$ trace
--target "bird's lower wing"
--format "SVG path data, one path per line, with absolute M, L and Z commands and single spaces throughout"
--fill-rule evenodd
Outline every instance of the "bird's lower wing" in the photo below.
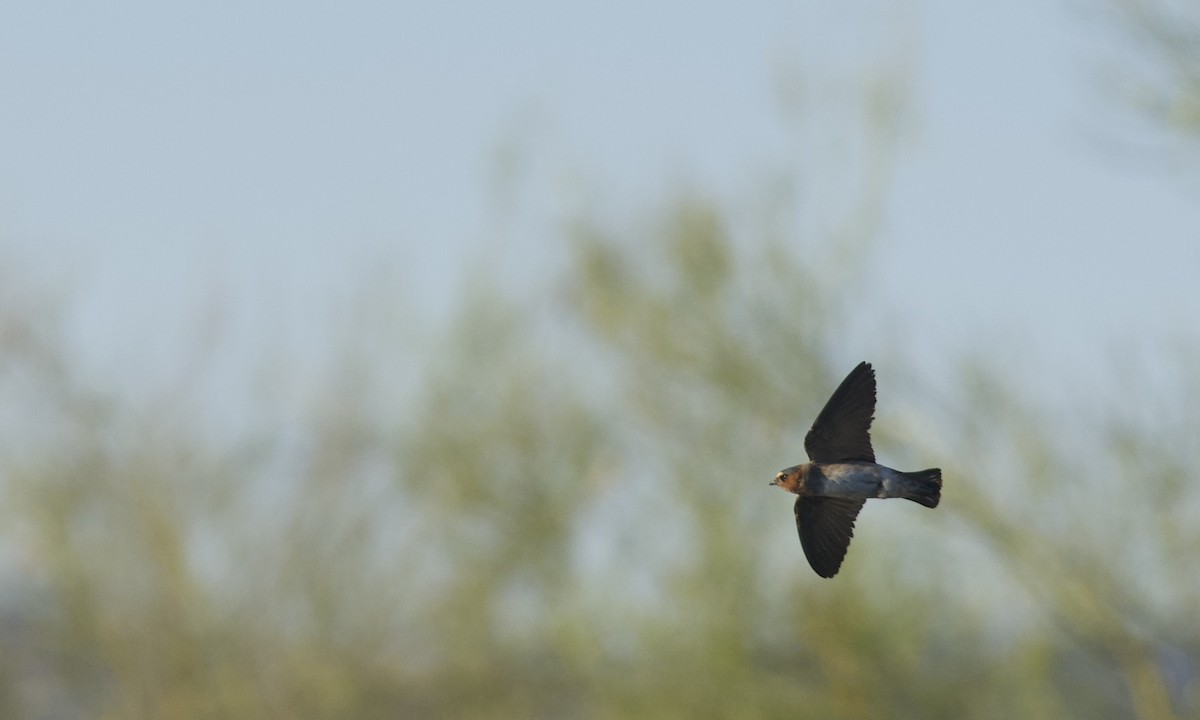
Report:
M 836 575 L 845 556 L 852 537 L 855 520 L 865 501 L 861 499 L 850 499 L 834 497 L 810 497 L 800 496 L 795 503 L 795 514 L 800 539 L 805 555 L 813 569 L 822 577 L 830 578 Z

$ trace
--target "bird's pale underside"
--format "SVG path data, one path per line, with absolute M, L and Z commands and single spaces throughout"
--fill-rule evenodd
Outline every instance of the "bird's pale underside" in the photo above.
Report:
M 876 464 L 869 433 L 875 406 L 875 378 L 871 364 L 863 362 L 853 369 L 833 393 L 805 437 L 805 446 L 810 462 L 785 469 L 771 483 L 798 495 L 794 510 L 802 547 L 811 566 L 822 577 L 833 577 L 839 570 L 848 548 L 858 513 L 867 499 L 901 497 L 934 508 L 940 500 L 941 476 L 939 468 L 907 473 Z

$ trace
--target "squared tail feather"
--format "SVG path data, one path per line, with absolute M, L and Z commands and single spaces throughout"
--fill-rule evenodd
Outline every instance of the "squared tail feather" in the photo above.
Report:
M 901 473 L 906 481 L 906 498 L 930 508 L 936 507 L 939 503 L 942 484 L 941 471 L 939 467 L 925 470 Z

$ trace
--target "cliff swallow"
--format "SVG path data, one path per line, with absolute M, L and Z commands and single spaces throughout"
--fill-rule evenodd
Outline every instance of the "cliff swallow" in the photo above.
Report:
M 798 495 L 794 510 L 802 548 L 812 568 L 822 577 L 831 578 L 838 572 L 851 540 L 856 517 L 866 500 L 872 498 L 906 498 L 930 508 L 938 506 L 942 482 L 940 468 L 911 472 L 901 472 L 876 463 L 869 435 L 875 404 L 875 376 L 870 363 L 863 362 L 854 368 L 833 393 L 805 437 L 805 449 L 811 462 L 787 468 L 779 472 L 771 484 Z

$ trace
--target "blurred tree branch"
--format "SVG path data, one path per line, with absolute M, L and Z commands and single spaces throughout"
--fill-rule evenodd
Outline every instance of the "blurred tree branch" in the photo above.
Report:
M 1194 148 L 1200 139 L 1200 6 L 1193 2 L 1175 2 L 1168 0 L 1109 0 L 1116 31 L 1128 39 L 1129 49 L 1115 52 L 1121 59 L 1111 74 L 1112 92 L 1125 104 L 1166 137 L 1176 150 L 1180 143 Z

